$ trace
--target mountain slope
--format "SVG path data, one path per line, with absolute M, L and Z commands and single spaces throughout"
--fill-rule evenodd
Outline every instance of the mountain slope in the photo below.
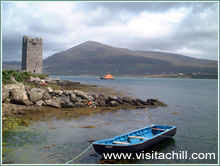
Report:
M 69 75 L 90 74 L 101 75 L 105 74 L 109 72 L 115 75 L 144 75 L 148 74 L 171 73 L 195 73 L 197 72 L 209 74 L 217 74 L 217 61 L 205 60 L 193 58 L 176 54 L 165 53 L 161 52 L 143 51 L 132 51 L 127 49 L 121 48 L 117 48 L 106 45 L 97 42 L 89 41 L 64 51 L 53 55 L 44 60 L 44 71 L 50 74 Z

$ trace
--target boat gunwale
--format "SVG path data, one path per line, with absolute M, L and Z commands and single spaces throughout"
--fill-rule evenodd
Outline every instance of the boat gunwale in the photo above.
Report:
M 131 132 L 127 133 L 117 136 L 113 137 L 114 138 L 105 139 L 93 142 L 93 145 L 109 146 L 125 147 L 135 146 L 141 144 L 145 143 L 151 140 L 160 136 L 161 135 L 163 135 L 168 132 L 176 128 L 176 126 L 167 126 L 172 128 L 168 129 L 167 129 L 153 136 L 148 139 L 144 139 L 138 143 L 132 143 L 124 145 L 122 144 L 103 144 L 98 142 L 103 141 L 101 142 L 106 141 L 113 140 L 115 138 L 120 137 L 136 132 L 147 128 L 148 127 L 158 126 L 158 125 L 153 124 L 154 125 L 147 126 L 143 128 L 138 129 Z M 159 126 L 163 126 L 161 125 L 159 125 Z

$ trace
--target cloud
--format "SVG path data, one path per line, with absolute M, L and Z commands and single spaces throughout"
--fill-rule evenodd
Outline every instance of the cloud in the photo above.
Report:
M 3 2 L 2 9 L 2 26 L 3 60 L 21 60 L 21 43 L 23 34 L 33 37 L 39 37 L 43 38 L 43 42 L 44 58 L 89 40 L 93 40 L 117 47 L 122 47 L 137 50 L 153 50 L 171 52 L 199 58 L 218 60 L 218 3 L 214 2 L 151 2 L 61 2 Z

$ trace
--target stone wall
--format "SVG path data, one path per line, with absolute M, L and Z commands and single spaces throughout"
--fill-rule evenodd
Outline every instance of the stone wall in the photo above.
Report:
M 42 39 L 40 38 L 35 38 L 33 39 L 26 36 L 23 37 L 22 48 L 22 70 L 26 70 L 28 72 L 34 73 L 38 73 L 38 74 L 42 73 Z

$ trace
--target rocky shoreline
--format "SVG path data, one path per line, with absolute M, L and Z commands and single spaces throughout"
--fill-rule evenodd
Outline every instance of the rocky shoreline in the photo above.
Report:
M 2 86 L 2 92 L 3 114 L 3 120 L 6 113 L 8 112 L 3 108 L 7 108 L 7 104 L 14 105 L 20 105 L 24 106 L 28 108 L 42 107 L 65 108 L 83 108 L 116 107 L 148 107 L 167 106 L 163 103 L 156 99 L 148 99 L 144 100 L 130 97 L 126 96 L 121 96 L 109 95 L 101 93 L 89 93 L 81 90 L 75 89 L 69 90 L 68 86 L 77 85 L 81 84 L 77 82 L 73 82 L 66 80 L 54 79 L 47 77 L 45 79 L 41 79 L 37 77 L 30 77 L 29 83 L 33 84 L 36 86 L 25 85 L 22 83 L 7 84 Z M 63 87 L 62 90 L 53 89 L 53 85 L 58 85 Z M 15 111 L 16 113 L 16 107 L 14 107 Z

